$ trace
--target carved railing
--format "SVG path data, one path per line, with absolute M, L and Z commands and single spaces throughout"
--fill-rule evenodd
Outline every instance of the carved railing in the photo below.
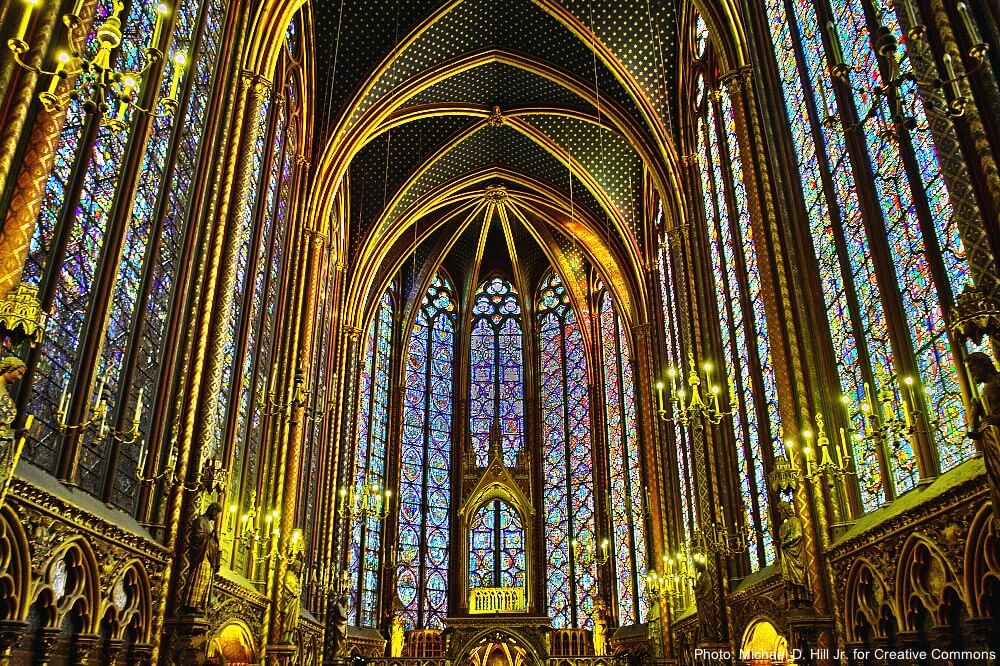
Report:
M 499 613 L 521 613 L 526 611 L 524 589 L 520 587 L 490 587 L 486 588 L 477 588 L 470 591 L 469 610 L 470 614 Z

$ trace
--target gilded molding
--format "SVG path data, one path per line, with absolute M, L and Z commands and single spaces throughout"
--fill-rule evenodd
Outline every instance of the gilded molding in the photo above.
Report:
M 82 535 L 99 538 L 138 557 L 146 558 L 149 562 L 158 564 L 162 567 L 170 559 L 170 553 L 165 547 L 150 538 L 145 538 L 106 521 L 74 504 L 62 500 L 26 481 L 15 476 L 11 480 L 8 495 L 8 501 L 15 505 L 18 515 L 23 518 L 35 516 L 34 520 L 40 520 L 42 516 L 62 522 L 76 530 Z

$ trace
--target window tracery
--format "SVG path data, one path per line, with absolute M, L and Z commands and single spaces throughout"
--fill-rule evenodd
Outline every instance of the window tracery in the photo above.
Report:
M 769 496 L 765 473 L 772 457 L 784 454 L 777 405 L 777 391 L 760 282 L 760 271 L 756 253 L 732 105 L 727 90 L 720 88 L 705 98 L 698 110 L 698 153 L 716 303 L 719 310 L 722 350 L 736 401 L 732 415 L 740 492 L 746 512 L 743 519 L 751 529 L 748 547 L 751 571 L 773 563 L 776 553 L 770 521 Z
M 640 584 L 640 577 L 647 571 L 645 523 L 645 506 L 636 429 L 636 410 L 630 342 L 622 321 L 615 308 L 611 295 L 600 283 L 597 288 L 599 309 L 599 336 L 604 377 L 605 416 L 608 448 L 610 511 L 612 525 L 611 536 L 618 607 L 618 618 L 621 625 L 640 623 L 648 610 L 649 602 L 645 586 Z
M 523 373 L 521 313 L 517 292 L 509 281 L 501 277 L 494 277 L 485 281 L 477 290 L 472 310 L 470 400 L 472 446 L 478 467 L 486 467 L 489 459 L 489 436 L 495 417 L 499 420 L 503 444 L 504 463 L 507 468 L 513 467 L 523 446 Z
M 555 628 L 591 626 L 594 603 L 597 592 L 597 567 L 593 557 L 577 557 L 583 547 L 592 550 L 599 546 L 595 525 L 593 455 L 591 444 L 588 368 L 582 334 L 568 295 L 557 273 L 551 272 L 543 280 L 539 290 L 538 303 L 542 429 L 542 455 L 544 475 L 543 501 L 546 540 L 548 611 Z
M 408 629 L 441 629 L 448 609 L 447 599 L 450 530 L 451 434 L 456 307 L 451 284 L 440 272 L 434 276 L 419 310 L 409 339 L 405 377 L 401 463 L 399 530 L 399 568 L 397 591 L 403 607 L 403 622 Z
M 226 6 L 224 0 L 184 0 L 178 4 L 176 20 L 161 85 L 168 86 L 175 66 L 173 54 L 188 54 L 191 81 L 175 115 L 154 119 L 148 143 L 137 147 L 127 133 L 119 134 L 102 124 L 87 134 L 94 120 L 82 111 L 82 100 L 71 100 L 58 142 L 23 277 L 54 299 L 31 390 L 29 411 L 37 416 L 36 441 L 24 452 L 28 459 L 53 473 L 59 461 L 61 437 L 57 433 L 55 410 L 63 389 L 73 392 L 81 336 L 93 307 L 95 285 L 102 270 L 117 273 L 109 300 L 111 309 L 97 370 L 114 413 L 108 419 L 132 417 L 140 386 L 148 390 L 159 382 L 159 361 L 168 342 L 164 339 L 187 221 L 186 217 L 219 50 Z M 123 445 L 118 456 L 107 457 L 108 442 L 88 435 L 84 437 L 79 476 L 81 487 L 126 510 L 133 511 L 136 489 L 134 470 L 137 448 Z M 113 203 L 124 183 L 120 169 L 127 150 L 143 149 L 142 167 L 137 181 L 132 215 L 126 228 L 122 252 L 119 260 L 99 261 L 107 241 Z M 134 1 L 123 24 L 125 33 L 119 58 L 133 65 L 139 61 L 143 36 L 151 32 L 154 1 Z M 152 401 L 148 392 L 140 420 L 140 433 L 149 433 Z M 111 12 L 112 2 L 99 2 L 92 30 Z M 82 179 L 79 202 L 69 200 L 73 181 Z M 180 141 L 181 150 L 170 151 L 171 141 Z M 95 48 L 92 34 L 87 49 Z

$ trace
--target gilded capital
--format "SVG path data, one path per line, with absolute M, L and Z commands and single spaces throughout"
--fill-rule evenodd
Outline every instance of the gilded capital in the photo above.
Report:
M 262 100 L 266 94 L 271 88 L 271 82 L 261 75 L 249 70 L 243 70 L 241 80 L 241 84 L 245 89 L 249 87 L 252 94 L 257 101 Z

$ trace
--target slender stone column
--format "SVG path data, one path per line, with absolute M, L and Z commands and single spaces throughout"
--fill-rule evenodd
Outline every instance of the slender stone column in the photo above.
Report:
M 289 397 L 291 421 L 289 438 L 286 445 L 282 447 L 284 455 L 276 467 L 276 472 L 283 481 L 279 496 L 281 503 L 280 532 L 278 539 L 278 550 L 271 599 L 273 621 L 270 630 L 269 645 L 294 645 L 282 632 L 287 623 L 283 583 L 287 574 L 290 555 L 290 546 L 296 513 L 301 453 L 306 429 L 305 412 L 306 400 L 299 401 L 295 395 L 297 378 L 293 383 Z M 310 378 L 313 359 L 314 324 L 319 294 L 319 282 L 317 278 L 322 274 L 322 263 L 325 238 L 312 230 L 306 229 L 301 241 L 305 250 L 303 257 L 302 278 L 299 282 L 301 292 L 296 349 L 298 360 L 295 377 Z M 294 649 L 290 653 L 286 650 L 280 654 L 287 659 L 294 655 Z M 295 614 L 299 609 L 299 599 L 293 601 Z
M 9 102 L 9 108 L 0 121 L 0 198 L 6 192 L 7 182 L 15 163 L 20 162 L 28 169 L 29 162 L 17 159 L 18 146 L 21 142 L 36 93 L 38 74 L 19 68 L 8 50 L 0 66 L 0 91 L 5 91 L 6 99 L 0 98 L 0 103 Z M 10 290 L 16 287 L 28 248 L 24 238 L 30 241 L 37 213 L 33 217 L 7 217 L 0 233 L 0 299 L 4 298 Z M 44 4 L 36 20 L 35 29 L 28 34 L 26 39 L 31 49 L 21 57 L 29 66 L 40 67 L 45 63 L 43 56 L 48 53 L 53 35 L 61 31 L 64 35 L 66 30 L 58 19 L 59 2 Z M 66 111 L 47 112 L 39 108 L 35 123 L 42 122 L 49 116 L 53 116 L 57 126 L 61 125 Z M 93 17 L 96 1 L 84 6 L 83 13 Z M 57 91 L 63 92 L 76 82 L 69 79 L 61 83 Z M 23 6 L 7 6 L 7 15 L 25 10 Z M 0 38 L 3 44 L 13 35 L 6 31 Z M 48 153 L 50 169 L 54 151 Z M 9 231 L 6 225 L 19 221 Z M 14 21 L 7 21 L 13 27 Z
M 218 397 L 221 390 L 223 373 L 227 369 L 224 351 L 225 332 L 230 323 L 237 296 L 235 287 L 240 230 L 234 227 L 255 204 L 252 150 L 264 128 L 258 121 L 265 96 L 270 90 L 270 83 L 261 76 L 244 70 L 240 83 L 240 95 L 243 100 L 233 118 L 234 125 L 230 154 L 225 173 L 228 187 L 223 187 L 217 217 L 218 223 L 229 227 L 220 248 L 221 256 L 217 271 L 206 283 L 206 289 L 213 293 L 214 303 L 211 331 L 209 337 L 210 350 L 207 356 L 205 400 L 199 406 L 198 437 L 209 446 L 206 454 L 219 453 L 220 442 L 214 441 L 214 425 L 220 419 Z
M 750 213 L 750 222 L 755 238 L 765 241 L 753 243 L 761 268 L 761 294 L 764 301 L 768 333 L 772 340 L 786 340 L 788 345 L 772 344 L 771 348 L 784 436 L 793 436 L 799 429 L 808 429 L 810 408 L 802 393 L 794 388 L 804 386 L 805 380 L 800 361 L 790 350 L 798 349 L 797 331 L 792 322 L 786 320 L 784 314 L 790 310 L 791 298 L 784 261 L 784 240 L 779 232 L 770 185 L 767 160 L 754 159 L 754 155 L 766 156 L 766 148 L 760 140 L 761 135 L 758 127 L 751 68 L 747 67 L 723 77 L 731 96 Z M 796 493 L 796 512 L 802 522 L 816 610 L 822 614 L 827 607 L 815 520 L 812 504 Z M 816 512 L 822 510 L 822 496 L 816 498 Z

